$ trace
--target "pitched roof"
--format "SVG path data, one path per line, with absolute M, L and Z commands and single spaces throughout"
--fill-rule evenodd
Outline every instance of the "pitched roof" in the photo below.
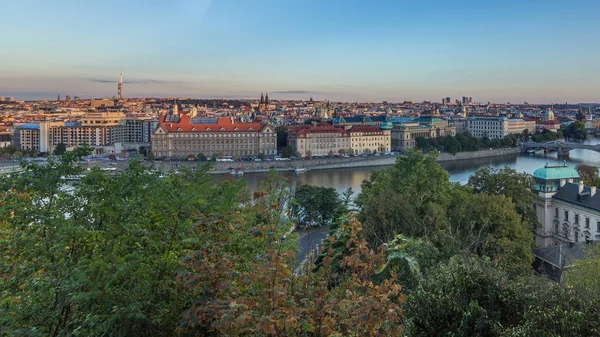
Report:
M 224 117 L 214 118 L 192 118 L 188 115 L 178 115 L 179 118 L 171 117 L 175 115 L 162 115 L 159 120 L 160 125 L 165 128 L 169 132 L 215 132 L 219 131 L 228 132 L 261 132 L 266 125 L 261 123 L 250 123 L 238 122 L 231 118 Z
M 583 193 L 579 193 L 579 185 L 574 183 L 567 183 L 558 189 L 557 193 L 552 196 L 552 198 L 567 202 L 573 204 L 588 208 L 600 212 L 600 194 L 598 193 L 591 197 L 590 188 L 585 186 L 582 192 Z

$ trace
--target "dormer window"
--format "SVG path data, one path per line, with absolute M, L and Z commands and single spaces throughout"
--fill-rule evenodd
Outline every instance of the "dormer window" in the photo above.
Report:
M 249 126 L 248 131 L 254 131 L 252 127 L 250 127 Z
M 183 128 L 179 127 L 178 126 L 177 131 L 182 131 L 182 129 Z
M 206 128 L 206 131 L 212 131 L 211 128 Z
M 194 127 L 193 129 L 192 127 L 192 131 L 196 131 L 198 130 Z
M 221 131 L 225 131 L 225 128 L 221 127 L 220 130 Z

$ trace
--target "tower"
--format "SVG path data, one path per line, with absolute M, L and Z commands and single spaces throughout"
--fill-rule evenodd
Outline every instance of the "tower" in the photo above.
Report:
M 259 106 L 262 106 L 264 103 L 264 96 L 262 92 L 261 91 L 260 103 L 259 101 Z
M 120 74 L 120 77 L 118 85 L 118 96 L 119 100 L 122 100 L 123 98 L 123 82 L 122 71 Z
M 265 97 L 265 102 L 264 102 L 267 107 L 269 104 L 268 92 L 267 94 L 266 92 Z

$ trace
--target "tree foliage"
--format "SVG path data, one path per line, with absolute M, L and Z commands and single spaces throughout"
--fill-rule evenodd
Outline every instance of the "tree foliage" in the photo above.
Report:
M 598 181 L 598 167 L 582 164 L 576 166 L 576 169 L 580 176 L 582 181 L 588 186 L 596 186 L 596 185 Z
M 330 268 L 332 257 L 326 257 L 319 272 L 297 275 L 293 274 L 292 263 L 295 252 L 284 250 L 277 241 L 272 241 L 255 263 L 253 270 L 241 271 L 236 267 L 238 257 L 223 251 L 230 244 L 227 239 L 231 226 L 229 221 L 209 222 L 196 228 L 201 231 L 208 230 L 216 233 L 220 239 L 193 254 L 183 262 L 190 272 L 184 276 L 185 283 L 197 297 L 187 314 L 181 331 L 194 334 L 234 336 L 397 336 L 401 334 L 402 304 L 405 300 L 400 287 L 392 278 L 376 283 L 369 278 L 384 261 L 381 249 L 375 254 L 360 238 L 360 224 L 352 218 L 347 224 L 350 235 L 348 242 L 349 252 L 341 264 L 346 271 L 343 275 L 335 275 Z M 330 287 L 329 279 L 339 276 L 339 284 L 335 287 Z
M 340 213 L 340 207 L 342 207 L 342 201 L 339 194 L 334 188 L 309 185 L 300 185 L 296 190 L 294 198 L 293 207 L 294 212 L 298 219 L 300 226 L 305 227 L 315 225 L 321 226 L 331 224 Z
M 562 134 L 566 137 L 570 139 L 582 140 L 586 140 L 587 134 L 584 122 L 578 120 L 566 125 L 562 125 L 561 128 Z
M 169 174 L 163 178 L 133 161 L 124 173 L 112 176 L 96 169 L 86 174 L 79 184 L 72 186 L 65 184 L 64 178 L 84 173 L 75 163 L 83 154 L 82 150 L 64 154 L 57 160 L 50 159 L 46 166 L 29 164 L 23 174 L 2 183 L 0 255 L 2 277 L 0 282 L 6 330 L 11 334 L 58 336 L 82 335 L 147 336 L 172 335 L 189 300 L 176 278 L 180 259 L 205 240 L 190 229 L 194 222 L 208 214 L 236 210 L 245 197 L 241 188 L 232 183 L 213 184 L 212 179 L 201 170 Z
M 460 152 L 478 151 L 483 149 L 507 147 L 517 147 L 518 136 L 511 134 L 502 139 L 496 139 L 490 140 L 487 138 L 479 138 L 473 137 L 470 133 L 466 132 L 467 133 L 460 133 L 455 136 L 448 136 L 433 138 L 428 138 L 418 137 L 415 141 L 416 147 L 426 152 L 433 150 L 447 152 L 453 154 Z
M 572 336 L 594 336 L 600 333 L 598 326 L 598 299 L 585 300 L 577 294 L 561 285 L 539 277 L 527 275 L 513 277 L 496 268 L 490 259 L 466 255 L 453 257 L 448 264 L 442 264 L 429 270 L 428 277 L 423 279 L 417 288 L 407 296 L 406 314 L 407 318 L 406 336 Z
M 469 178 L 468 185 L 477 193 L 481 193 L 491 195 L 503 195 L 511 199 L 517 213 L 521 215 L 523 223 L 528 224 L 532 232 L 536 230 L 540 225 L 539 221 L 533 207 L 533 203 L 535 199 L 535 195 L 531 193 L 534 183 L 533 177 L 526 173 L 520 173 L 509 167 L 505 167 L 501 169 L 497 169 L 489 167 L 486 167 L 479 170 Z
M 398 158 L 394 167 L 373 173 L 370 179 L 363 182 L 363 190 L 357 201 L 361 208 L 360 217 L 363 223 L 365 236 L 370 245 L 388 243 L 399 234 L 414 238 L 426 238 L 445 251 L 446 259 L 462 250 L 489 257 L 499 266 L 518 271 L 529 267 L 532 260 L 531 249 L 533 242 L 530 224 L 524 224 L 511 199 L 501 196 L 474 193 L 473 189 L 450 183 L 448 174 L 436 161 L 435 155 L 424 155 L 418 152 L 409 152 L 406 156 Z M 523 192 L 515 187 L 506 191 L 518 196 Z
M 63 143 L 58 143 L 55 148 L 53 154 L 56 155 L 61 155 L 65 153 L 67 149 L 65 144 Z

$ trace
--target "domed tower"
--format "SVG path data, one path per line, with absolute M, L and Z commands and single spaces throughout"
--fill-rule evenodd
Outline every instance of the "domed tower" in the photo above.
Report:
M 545 113 L 545 117 L 546 121 L 553 121 L 555 118 L 553 111 L 550 109 L 548 109 Z

